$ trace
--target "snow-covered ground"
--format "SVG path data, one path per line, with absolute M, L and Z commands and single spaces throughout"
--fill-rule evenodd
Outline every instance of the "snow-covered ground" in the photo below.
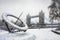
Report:
M 24 36 L 28 35 L 26 34 L 27 33 L 31 35 L 33 35 L 32 39 L 35 38 L 37 40 L 60 40 L 60 35 L 56 34 L 51 31 L 53 29 L 47 28 L 49 29 L 28 29 L 26 33 L 25 33 L 20 32 L 22 33 L 18 32 L 19 33 L 9 33 L 5 31 L 1 31 L 0 29 L 0 40 L 8 40 L 9 37 L 10 39 L 11 40 L 20 40 L 22 36 L 22 40 L 24 37 Z M 30 38 L 29 40 L 31 40 Z

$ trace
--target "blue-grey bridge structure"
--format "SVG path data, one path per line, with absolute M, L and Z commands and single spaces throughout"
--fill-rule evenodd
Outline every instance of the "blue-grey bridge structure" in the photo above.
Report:
M 32 16 L 28 14 L 26 20 L 26 22 L 29 28 L 30 27 L 33 25 L 36 25 L 33 27 L 37 26 L 35 27 L 42 28 L 56 28 L 60 27 L 60 23 L 51 23 L 53 24 L 49 23 L 44 23 L 44 13 L 40 12 L 39 14 L 40 15 Z M 37 18 L 38 17 L 40 19 L 38 21 L 40 22 L 36 24 L 32 23 L 31 25 L 31 19 L 33 18 Z M 41 16 L 41 14 L 42 14 L 42 15 Z

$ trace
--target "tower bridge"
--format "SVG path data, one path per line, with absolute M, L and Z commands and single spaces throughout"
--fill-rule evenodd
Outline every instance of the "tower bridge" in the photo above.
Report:
M 42 10 L 40 13 L 39 11 L 39 15 L 33 16 L 32 16 L 28 14 L 26 18 L 26 22 L 29 28 L 30 26 L 31 28 L 31 19 L 34 18 L 38 17 L 39 18 L 38 22 L 39 20 L 39 24 L 43 24 L 44 22 L 44 14 Z

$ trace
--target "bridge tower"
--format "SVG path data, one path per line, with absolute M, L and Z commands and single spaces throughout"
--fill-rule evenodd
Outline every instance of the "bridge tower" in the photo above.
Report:
M 28 13 L 26 20 L 26 22 L 29 28 L 31 25 L 30 23 L 31 19 L 29 14 Z
M 44 12 L 42 11 L 40 12 L 39 13 L 39 24 L 44 24 Z M 42 27 L 42 25 L 39 25 L 39 27 Z

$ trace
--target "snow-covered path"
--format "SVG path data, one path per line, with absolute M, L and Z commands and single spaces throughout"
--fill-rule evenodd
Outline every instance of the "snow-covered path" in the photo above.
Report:
M 27 31 L 35 35 L 36 35 L 36 40 L 60 40 L 60 35 L 56 34 L 51 31 L 53 29 L 50 28 L 46 29 L 31 29 Z
M 12 33 L 14 34 L 2 31 L 0 31 L 0 40 L 6 40 L 4 39 L 8 40 L 9 37 L 10 39 L 11 40 L 20 40 L 21 36 L 23 39 L 23 36 L 27 35 L 26 33 L 28 33 L 28 34 L 33 35 L 35 36 L 31 38 L 36 38 L 36 40 L 60 40 L 60 35 L 56 34 L 50 31 L 52 30 L 48 28 L 49 29 L 28 29 L 27 32 L 25 33 L 20 32 L 22 33 Z M 30 38 L 29 40 L 31 40 Z

